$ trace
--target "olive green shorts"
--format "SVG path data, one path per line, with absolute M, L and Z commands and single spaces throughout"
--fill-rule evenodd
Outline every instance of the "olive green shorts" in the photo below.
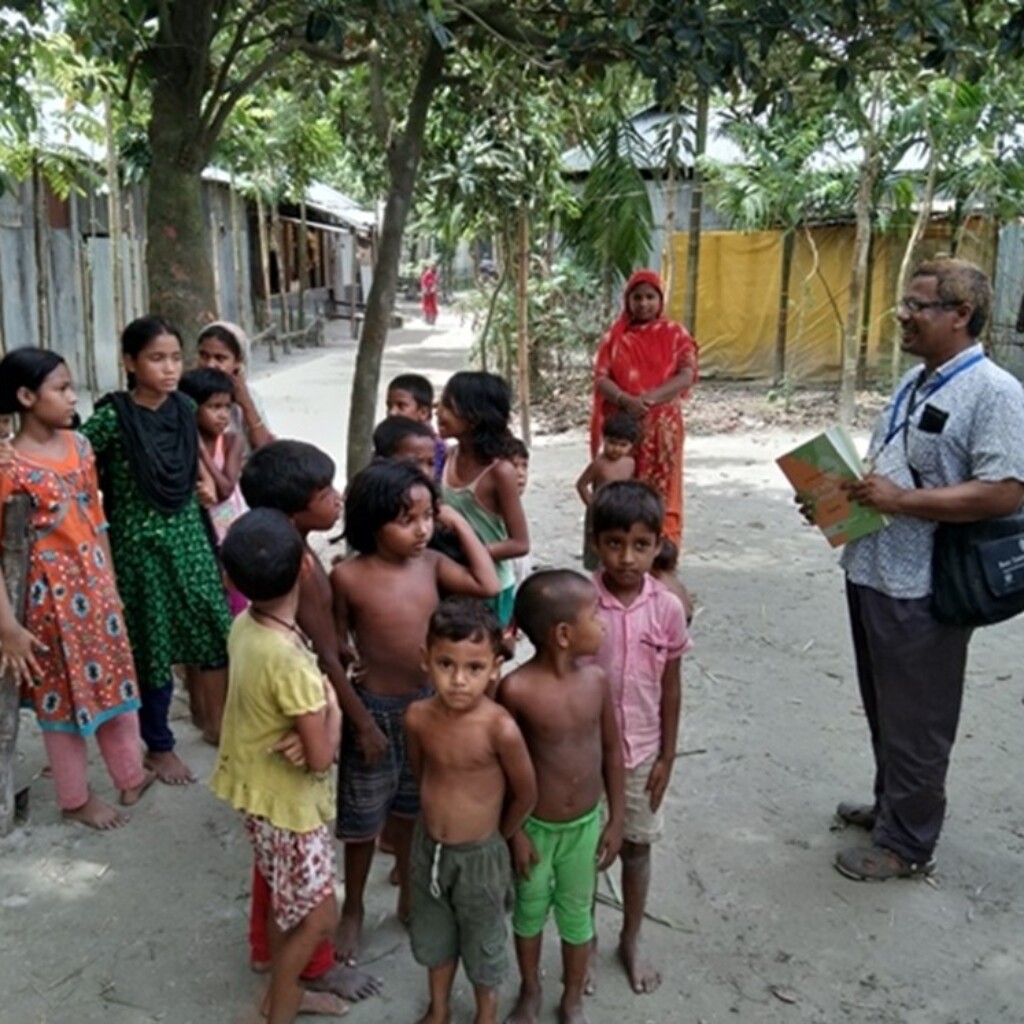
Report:
M 414 959 L 423 966 L 432 969 L 461 958 L 467 976 L 472 984 L 486 988 L 498 988 L 508 973 L 507 924 L 506 917 L 512 894 L 512 870 L 507 842 L 498 834 L 480 842 L 450 845 L 438 843 L 429 835 L 421 820 L 416 823 L 410 862 L 411 903 L 410 937 Z

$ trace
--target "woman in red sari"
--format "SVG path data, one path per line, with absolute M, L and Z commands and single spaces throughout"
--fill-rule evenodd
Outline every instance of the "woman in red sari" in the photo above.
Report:
M 662 496 L 666 506 L 665 535 L 681 547 L 683 520 L 683 498 L 682 487 L 684 426 L 681 403 L 698 377 L 698 351 L 696 342 L 685 328 L 665 318 L 663 289 L 659 276 L 652 270 L 639 270 L 631 276 L 625 288 L 624 310 L 598 348 L 594 370 L 594 393 L 590 437 L 592 458 L 596 455 L 601 443 L 601 429 L 604 418 L 621 409 L 641 419 L 642 433 L 635 452 L 637 478 L 651 485 Z

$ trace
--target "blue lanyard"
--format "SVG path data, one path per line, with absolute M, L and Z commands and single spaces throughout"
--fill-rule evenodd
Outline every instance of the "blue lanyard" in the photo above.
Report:
M 907 382 L 896 397 L 890 418 L 888 431 L 879 452 L 885 448 L 897 434 L 907 429 L 910 419 L 917 406 L 908 404 L 908 412 L 901 422 L 896 423 L 900 408 L 905 397 L 921 385 L 924 370 L 920 376 Z M 922 402 L 931 397 L 958 375 L 972 367 L 985 358 L 984 353 L 977 353 L 945 375 L 937 373 L 936 378 L 922 396 Z

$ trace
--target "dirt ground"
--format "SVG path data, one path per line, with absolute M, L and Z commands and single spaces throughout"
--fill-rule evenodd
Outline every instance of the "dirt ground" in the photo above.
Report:
M 810 424 L 771 425 L 756 408 L 727 432 L 703 433 L 687 440 L 685 580 L 699 598 L 694 650 L 684 662 L 685 695 L 681 750 L 668 799 L 668 834 L 656 852 L 647 944 L 665 971 L 662 989 L 648 997 L 632 996 L 612 956 L 620 916 L 614 906 L 599 906 L 600 990 L 588 1005 L 592 1024 L 607 1022 L 957 1024 L 1024 1021 L 1024 946 L 1020 941 L 1024 812 L 1019 771 L 1024 674 L 1021 620 L 980 632 L 972 646 L 964 713 L 949 782 L 950 808 L 935 879 L 867 886 L 845 880 L 830 866 L 835 850 L 862 839 L 856 832 L 832 832 L 834 803 L 870 794 L 871 763 L 865 723 L 859 709 L 836 557 L 818 533 L 801 525 L 773 459 L 812 431 Z M 98 834 L 60 822 L 49 782 L 35 778 L 29 822 L 0 844 L 0 1020 L 7 1024 L 217 1024 L 236 1021 L 257 997 L 261 982 L 247 968 L 246 923 L 250 854 L 237 817 L 201 784 L 184 790 L 155 786 L 119 834 Z M 342 453 L 353 345 L 341 340 L 256 374 L 274 428 Z M 577 566 L 582 510 L 571 487 L 585 460 L 583 433 L 579 430 L 536 439 L 527 503 L 538 563 Z M 350 1009 L 352 1024 L 413 1021 L 424 1005 L 425 980 L 393 915 L 394 895 L 381 862 L 371 877 L 365 963 L 385 980 L 385 994 Z M 389 349 L 386 373 L 419 368 L 439 380 L 465 360 L 467 338 L 442 318 L 440 331 L 402 330 Z M 180 750 L 204 778 L 211 772 L 214 752 L 201 744 L 177 707 Z M 35 725 L 25 719 L 21 747 L 23 775 L 35 777 L 44 763 Z M 545 1020 L 553 1020 L 559 970 L 554 932 L 548 930 Z M 459 975 L 455 1020 L 471 1020 L 471 990 Z M 102 795 L 111 791 L 94 756 L 92 777 Z M 509 980 L 502 1006 L 511 1004 L 514 980 Z

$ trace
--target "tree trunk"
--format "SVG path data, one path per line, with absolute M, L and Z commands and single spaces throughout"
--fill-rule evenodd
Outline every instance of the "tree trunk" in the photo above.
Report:
M 694 148 L 694 159 L 689 220 L 687 278 L 683 321 L 690 332 L 696 335 L 697 323 L 699 268 L 703 199 L 703 175 L 699 163 L 706 150 L 709 108 L 709 90 L 702 86 L 698 94 Z
M 865 133 L 861 140 L 865 160 L 860 167 L 856 204 L 856 228 L 853 262 L 850 275 L 849 302 L 844 329 L 840 380 L 839 413 L 840 422 L 848 426 L 852 423 L 855 406 L 855 389 L 859 342 L 859 331 L 870 244 L 872 196 L 878 171 L 877 139 L 874 135 Z
M 674 252 L 673 239 L 677 208 L 678 149 L 683 122 L 678 110 L 674 108 L 666 160 L 666 171 L 663 181 L 665 204 L 662 229 L 663 237 L 660 274 L 664 291 L 664 302 L 668 305 L 673 284 L 674 274 Z
M 796 241 L 796 226 L 788 228 L 783 234 L 782 244 L 779 296 L 774 369 L 774 386 L 782 386 L 786 375 L 786 352 L 788 336 L 788 326 L 790 295 L 790 280 Z
M 531 442 L 530 421 L 530 370 L 528 289 L 530 250 L 530 230 L 528 209 L 524 206 L 519 212 L 518 238 L 517 318 L 518 322 L 517 350 L 518 366 L 518 397 L 521 437 L 528 448 Z
M 390 187 L 387 197 L 373 282 L 367 301 L 354 372 L 347 444 L 347 473 L 350 478 L 369 461 L 372 449 L 371 440 L 375 419 L 381 364 L 396 293 L 404 230 L 410 209 L 422 151 L 426 120 L 432 98 L 441 79 L 445 54 L 436 38 L 431 33 L 408 108 L 404 128 L 394 141 L 389 155 Z
M 856 388 L 862 390 L 866 387 L 870 328 L 874 290 L 874 272 L 876 253 L 874 227 L 872 223 L 869 235 L 868 257 L 865 276 L 860 328 L 856 374 Z
M 108 220 L 115 328 L 119 331 L 126 326 L 126 307 L 124 291 L 124 275 L 122 215 L 122 207 L 116 141 L 113 118 L 112 101 L 108 95 L 104 100 L 106 158 L 106 181 L 108 192 Z
M 47 284 L 50 278 L 48 266 L 48 234 L 46 210 L 46 185 L 38 161 L 33 160 L 32 173 L 33 207 L 33 234 L 36 283 L 36 297 L 38 324 L 38 345 L 43 348 L 51 348 L 49 305 Z
M 27 495 L 16 495 L 5 505 L 3 519 L 3 576 L 13 611 L 19 622 L 24 622 L 25 589 L 32 538 L 31 524 L 31 502 Z M 19 720 L 19 684 L 11 672 L 6 672 L 0 678 L 0 837 L 8 835 L 14 827 L 16 803 L 15 777 L 16 749 Z
M 152 110 L 149 127 L 151 159 L 147 205 L 147 267 L 148 289 L 152 311 L 166 317 L 182 331 L 190 358 L 196 337 L 204 325 L 215 319 L 214 281 L 203 216 L 201 172 L 207 161 L 207 154 L 196 146 L 199 121 L 198 102 L 192 110 L 179 86 L 177 75 L 163 74 L 154 78 L 152 89 Z
M 896 290 L 897 300 L 905 294 L 916 256 L 917 249 L 929 223 L 933 206 L 938 164 L 938 154 L 935 146 L 930 146 L 929 159 L 924 189 L 920 200 L 917 214 L 901 260 L 897 279 Z M 900 333 L 897 325 L 893 332 L 890 373 L 894 386 L 901 376 L 902 349 L 900 342 Z

